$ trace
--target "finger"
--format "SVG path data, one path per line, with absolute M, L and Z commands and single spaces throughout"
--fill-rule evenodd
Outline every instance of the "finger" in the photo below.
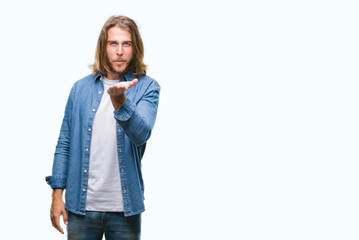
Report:
M 112 89 L 112 90 L 114 94 L 118 94 L 119 92 L 123 91 L 124 87 L 125 86 L 118 85 L 114 85 Z
M 54 226 L 57 230 L 63 234 L 64 234 L 64 232 L 60 225 L 60 216 L 55 216 L 54 222 Z
M 51 220 L 52 226 L 55 226 L 55 220 L 51 215 Z
M 127 86 L 122 85 L 118 85 L 118 87 L 117 85 L 115 89 L 118 91 L 121 91 L 127 88 L 125 87 Z
M 126 88 L 125 86 L 121 85 L 117 86 L 114 88 L 114 93 L 117 95 L 123 94 L 125 92 Z
M 116 85 L 112 85 L 114 86 L 109 87 L 107 91 L 109 94 L 116 94 L 118 90 L 118 87 Z
M 112 94 L 113 90 L 113 87 L 112 86 L 108 88 L 107 92 L 110 94 Z
M 134 79 L 130 82 L 131 85 L 129 86 L 134 86 L 138 81 L 138 79 L 136 78 Z
M 54 219 L 56 219 L 54 215 L 54 214 L 51 213 L 50 216 L 51 222 L 53 227 L 54 226 L 55 228 L 55 224 L 56 220 Z
M 66 210 L 64 210 L 63 213 L 63 221 L 65 225 L 68 225 L 68 216 Z

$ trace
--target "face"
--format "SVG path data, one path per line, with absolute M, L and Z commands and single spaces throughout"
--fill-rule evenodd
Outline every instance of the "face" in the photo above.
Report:
M 111 67 L 111 71 L 107 73 L 107 78 L 111 80 L 115 80 L 119 78 L 126 73 L 126 70 L 133 56 L 132 41 L 131 34 L 126 30 L 124 30 L 118 27 L 113 27 L 108 30 L 107 37 L 106 49 L 107 59 Z

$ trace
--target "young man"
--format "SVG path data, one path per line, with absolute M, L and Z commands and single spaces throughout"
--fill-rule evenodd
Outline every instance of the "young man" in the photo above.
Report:
M 156 81 L 146 75 L 146 66 L 143 62 L 144 52 L 143 43 L 136 24 L 132 19 L 122 16 L 113 16 L 104 24 L 98 40 L 94 64 L 92 65 L 93 73 L 78 81 L 73 86 L 68 99 L 54 158 L 52 176 L 45 177 L 47 182 L 53 190 L 51 210 L 51 218 L 52 224 L 59 232 L 64 233 L 60 225 L 60 215 L 68 228 L 68 239 L 101 239 L 104 233 L 107 240 L 116 239 L 140 239 L 141 221 L 141 214 L 144 210 L 144 189 L 141 171 L 141 161 L 148 140 L 155 122 L 159 100 L 160 86 Z M 65 204 L 62 198 L 63 189 L 66 189 Z

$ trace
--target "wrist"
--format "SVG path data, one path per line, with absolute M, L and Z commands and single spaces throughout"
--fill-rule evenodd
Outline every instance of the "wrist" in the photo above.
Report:
M 120 96 L 112 96 L 110 97 L 115 110 L 116 110 L 121 107 L 124 103 L 126 99 L 126 95 L 124 94 Z
M 59 188 L 57 189 L 53 189 L 52 198 L 54 200 L 62 199 L 60 200 L 62 200 L 63 191 L 64 190 Z

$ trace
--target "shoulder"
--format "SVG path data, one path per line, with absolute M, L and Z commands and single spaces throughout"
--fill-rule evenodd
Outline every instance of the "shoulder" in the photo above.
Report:
M 95 82 L 95 78 L 98 77 L 93 74 L 90 74 L 78 80 L 74 83 L 74 87 L 77 87 L 90 84 L 90 83 L 94 83 Z
M 90 74 L 76 81 L 71 88 L 70 97 L 74 99 L 76 96 L 86 91 L 95 85 L 96 81 L 95 80 L 96 78 L 97 77 L 92 74 Z
M 72 92 L 75 92 L 80 91 L 89 87 L 90 87 L 95 84 L 96 81 L 94 80 L 98 77 L 93 74 L 90 74 L 78 80 L 74 83 L 72 88 Z
M 138 82 L 137 84 L 144 88 L 155 88 L 160 89 L 160 86 L 158 82 L 153 78 L 147 75 L 143 75 L 138 78 Z

